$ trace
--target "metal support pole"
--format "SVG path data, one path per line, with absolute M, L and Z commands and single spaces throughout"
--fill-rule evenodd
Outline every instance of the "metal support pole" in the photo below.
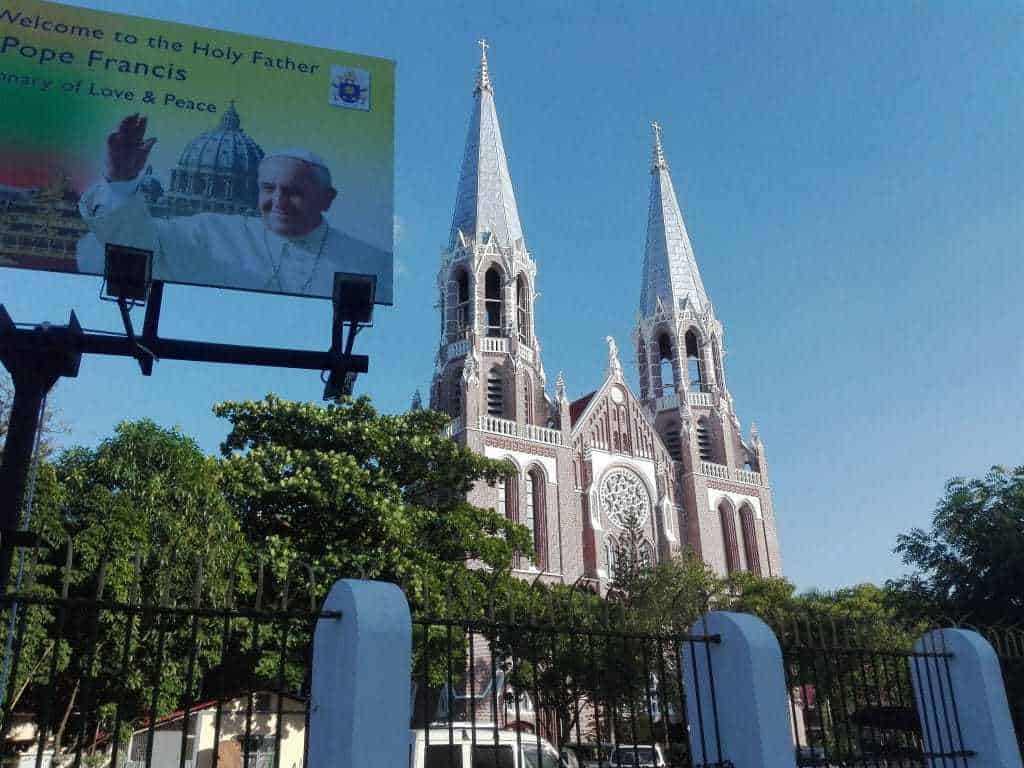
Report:
M 73 312 L 68 326 L 43 325 L 32 331 L 32 344 L 21 348 L 15 348 L 0 344 L 0 360 L 11 374 L 15 389 L 8 430 L 0 466 L 0 595 L 5 593 L 9 581 L 14 549 L 25 541 L 18 531 L 40 419 L 42 403 L 58 379 L 63 376 L 77 377 L 81 354 L 80 350 L 81 328 Z M 13 321 L 0 306 L 0 342 L 17 334 Z

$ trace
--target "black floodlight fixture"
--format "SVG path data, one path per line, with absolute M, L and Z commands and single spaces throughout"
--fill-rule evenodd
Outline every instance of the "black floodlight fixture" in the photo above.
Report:
M 334 371 L 329 376 L 324 389 L 323 400 L 335 401 L 342 397 L 350 397 L 353 393 L 354 387 L 358 373 L 351 371 Z
M 371 324 L 374 305 L 377 279 L 375 275 L 344 273 L 335 273 L 333 298 L 334 320 L 331 351 L 333 362 L 329 371 L 324 392 L 324 400 L 336 400 L 341 397 L 351 396 L 358 373 L 366 371 L 367 362 L 365 357 L 358 359 L 352 355 L 354 339 L 360 329 Z
M 113 244 L 106 244 L 105 249 L 104 284 L 103 297 L 108 299 L 132 301 L 138 303 L 144 303 L 148 296 L 152 278 L 152 251 Z
M 336 272 L 335 276 L 333 298 L 335 318 L 335 323 L 348 323 L 360 326 L 370 325 L 372 319 L 377 279 L 375 275 Z

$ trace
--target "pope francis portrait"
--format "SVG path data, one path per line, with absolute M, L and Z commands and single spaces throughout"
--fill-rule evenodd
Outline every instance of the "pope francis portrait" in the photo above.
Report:
M 208 213 L 164 219 L 152 217 L 139 187 L 140 177 L 156 138 L 146 138 L 146 118 L 136 114 L 124 118 L 107 140 L 103 179 L 88 188 L 79 201 L 80 212 L 95 238 L 84 238 L 77 251 L 78 272 L 103 275 L 104 243 L 145 249 L 153 253 L 152 276 L 154 280 L 248 290 L 325 297 L 332 297 L 335 272 L 377 275 L 376 302 L 391 303 L 392 255 L 330 226 L 324 217 L 337 196 L 329 169 L 321 158 L 307 150 L 293 149 L 267 155 L 258 167 L 258 217 Z

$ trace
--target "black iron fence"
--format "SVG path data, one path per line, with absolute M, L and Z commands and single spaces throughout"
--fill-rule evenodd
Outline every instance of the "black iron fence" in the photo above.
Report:
M 317 620 L 337 620 L 341 616 L 289 601 L 288 591 L 314 592 L 306 581 L 300 591 L 288 576 L 275 581 L 259 562 L 238 571 L 246 576 L 246 584 L 206 584 L 201 563 L 194 568 L 190 584 L 175 583 L 136 565 L 125 580 L 116 563 L 102 563 L 91 573 L 77 565 L 69 545 L 63 567 L 53 568 L 53 554 L 32 553 L 17 590 L 0 598 L 3 714 L 0 732 L 4 765 L 19 768 L 122 768 L 300 768 L 305 763 L 312 632 Z
M 310 599 L 323 593 L 305 567 L 274 575 L 258 563 L 232 569 L 229 583 L 215 583 L 200 567 L 176 569 L 177 581 L 145 568 L 106 563 L 84 568 L 68 552 L 30 554 L 15 590 L 0 599 L 1 761 L 14 768 L 299 768 L 307 763 L 312 634 L 317 621 L 340 621 L 340 614 L 321 611 Z M 539 601 L 453 593 L 436 600 L 414 585 L 406 589 L 415 600 L 410 768 L 607 768 L 611 766 L 727 767 L 728 744 L 722 743 L 717 718 L 733 692 L 715 686 L 714 647 L 721 640 L 714 634 L 643 631 L 626 612 L 581 589 L 578 599 Z M 944 648 L 912 649 L 916 632 L 859 621 L 774 621 L 783 651 L 794 746 L 800 766 L 964 767 L 972 745 L 956 741 L 956 701 L 942 693 Z M 984 630 L 1000 657 L 1018 737 L 1024 733 L 1024 632 Z M 919 722 L 911 679 L 914 672 L 931 681 L 945 706 L 942 739 L 924 739 L 933 723 Z
M 492 610 L 475 618 L 425 611 L 414 617 L 414 694 L 413 723 L 420 766 L 447 768 L 483 765 L 580 768 L 586 766 L 691 766 L 691 740 L 696 740 L 697 754 L 707 756 L 700 766 L 727 765 L 717 723 L 717 703 L 710 649 L 720 638 L 709 634 L 659 634 L 634 631 L 619 623 L 622 616 L 612 609 L 589 616 L 528 610 L 504 615 Z M 710 687 L 687 685 L 699 665 L 706 669 Z M 690 710 L 701 713 L 694 721 L 686 717 Z M 497 752 L 494 763 L 482 757 Z M 695 697 L 694 706 L 688 709 L 687 697 Z
M 920 627 L 914 628 L 845 619 L 789 619 L 774 621 L 774 629 L 782 647 L 790 702 L 790 717 L 799 766 L 891 766 L 951 768 L 965 768 L 973 750 L 963 739 L 956 693 L 952 688 L 948 666 L 953 656 L 938 638 L 915 649 L 914 642 L 923 633 Z M 1020 740 L 1024 713 L 1024 637 L 1018 631 L 982 630 L 999 653 L 1012 711 Z M 923 723 L 919 717 L 913 680 L 916 676 L 930 716 Z

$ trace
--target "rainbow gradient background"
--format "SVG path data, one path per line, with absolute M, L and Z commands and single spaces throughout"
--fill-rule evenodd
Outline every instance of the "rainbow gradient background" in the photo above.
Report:
M 324 157 L 340 194 L 326 217 L 333 226 L 392 254 L 393 250 L 394 126 L 394 61 L 379 58 L 110 13 L 74 8 L 39 0 L 1 1 L 0 9 L 50 21 L 104 29 L 104 39 L 97 40 L 27 28 L 0 18 L 0 37 L 15 36 L 24 44 L 73 52 L 74 63 L 39 63 L 10 50 L 0 57 L 1 73 L 46 79 L 61 84 L 82 81 L 81 91 L 69 93 L 54 85 L 48 92 L 0 81 L 0 186 L 43 187 L 65 173 L 79 194 L 101 175 L 106 138 L 125 115 L 139 112 L 148 118 L 147 135 L 158 139 L 148 161 L 166 189 L 171 171 L 187 143 L 204 131 L 215 129 L 233 99 L 244 130 L 269 154 L 288 147 L 303 147 Z M 330 105 L 331 65 L 355 67 L 370 72 L 370 112 Z M 89 50 L 100 49 L 109 57 L 188 70 L 185 82 L 87 67 Z M 314 74 L 274 69 L 251 63 L 252 51 L 320 66 Z M 238 64 L 193 53 L 193 41 L 244 52 Z M 168 91 L 182 98 L 215 103 L 218 113 L 185 110 L 161 103 Z M 97 88 L 131 89 L 136 94 L 133 102 L 86 95 L 89 82 Z M 149 48 L 147 39 L 158 35 L 184 44 L 181 52 Z M 136 46 L 115 42 L 114 31 L 138 36 Z M 141 102 L 146 90 L 156 94 L 155 105 Z

